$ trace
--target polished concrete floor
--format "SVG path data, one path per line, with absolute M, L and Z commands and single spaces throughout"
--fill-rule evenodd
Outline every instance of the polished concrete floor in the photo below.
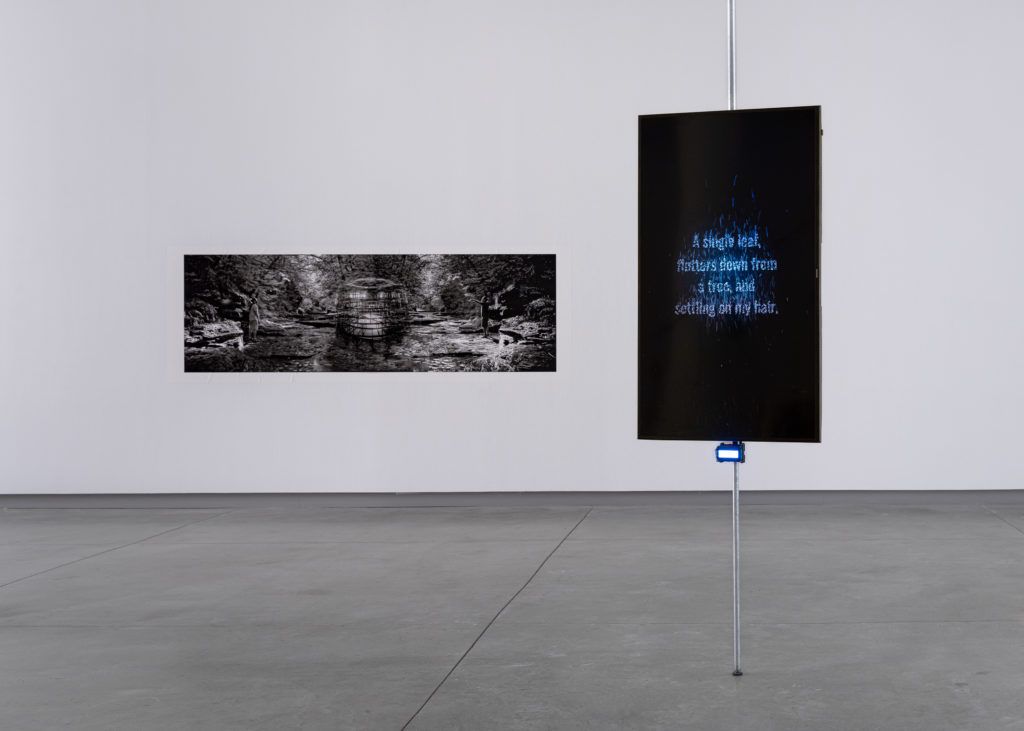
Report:
M 170 509 L 6 509 L 0 512 L 0 729 L 15 731 L 196 729 L 642 729 L 863 731 L 1024 729 L 1024 505 L 921 504 L 907 505 L 750 505 L 743 516 L 744 678 L 731 677 L 729 507 L 722 506 L 303 507 Z

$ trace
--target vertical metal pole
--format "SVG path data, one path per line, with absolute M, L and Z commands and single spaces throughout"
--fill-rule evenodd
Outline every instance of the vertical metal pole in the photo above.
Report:
M 735 14 L 735 0 L 727 0 L 727 24 L 728 46 L 728 110 L 736 110 L 736 37 Z
M 733 634 L 734 676 L 741 676 L 740 613 L 739 539 L 739 503 L 738 462 L 733 462 L 734 480 L 732 496 L 732 582 L 733 604 Z M 736 41 L 735 0 L 727 0 L 728 71 L 728 110 L 736 110 Z
M 739 462 L 733 462 L 734 480 L 732 495 L 732 581 L 733 603 L 733 634 L 734 676 L 741 676 L 740 623 L 740 590 L 739 567 L 739 491 L 738 474 Z

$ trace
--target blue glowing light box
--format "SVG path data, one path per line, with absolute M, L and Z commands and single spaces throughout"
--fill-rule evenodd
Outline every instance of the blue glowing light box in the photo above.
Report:
M 638 437 L 664 439 L 819 442 L 821 402 L 820 334 L 820 106 L 641 116 L 639 122 L 639 310 Z

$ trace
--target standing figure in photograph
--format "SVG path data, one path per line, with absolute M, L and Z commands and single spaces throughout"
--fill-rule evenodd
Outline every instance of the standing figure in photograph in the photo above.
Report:
M 259 293 L 254 291 L 251 303 L 248 310 L 248 337 L 250 341 L 255 344 L 260 322 Z
M 482 331 L 486 336 L 489 326 L 489 305 L 491 298 L 490 292 L 486 289 L 484 289 L 480 299 L 473 301 L 480 306 L 480 318 Z

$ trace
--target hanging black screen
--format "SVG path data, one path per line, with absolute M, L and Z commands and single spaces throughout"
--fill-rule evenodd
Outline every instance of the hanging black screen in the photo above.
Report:
M 639 342 L 638 435 L 647 439 L 778 441 L 820 442 L 820 107 L 789 108 L 641 116 L 639 122 Z

